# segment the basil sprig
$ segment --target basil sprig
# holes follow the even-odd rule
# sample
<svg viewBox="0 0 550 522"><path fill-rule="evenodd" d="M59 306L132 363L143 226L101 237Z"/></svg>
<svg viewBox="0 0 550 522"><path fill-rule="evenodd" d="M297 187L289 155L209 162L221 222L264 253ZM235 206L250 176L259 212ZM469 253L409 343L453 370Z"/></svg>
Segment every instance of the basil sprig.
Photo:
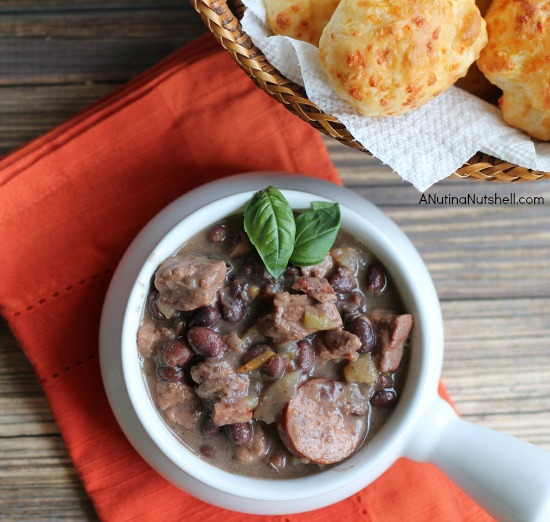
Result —
<svg viewBox="0 0 550 522"><path fill-rule="evenodd" d="M290 258L290 262L298 267L315 265L321 263L334 243L340 226L340 209L338 203L333 203L325 205L324 202L313 202L313 208L298 215L295 220L296 224L296 235L294 249ZM324 203L320 207L318 203Z"/></svg>
<svg viewBox="0 0 550 522"><path fill-rule="evenodd" d="M285 270L293 250L296 230L293 212L286 198L275 188L270 186L266 189L256 192L245 208L244 217L244 228L250 240L258 252L270 274L275 278L279 278Z"/></svg>
<svg viewBox="0 0 550 522"><path fill-rule="evenodd" d="M289 203L277 189L271 186L266 189L256 192L245 208L244 217L244 228L250 240L258 252L270 274L277 279L282 275L289 261L297 266L309 266L322 262L335 241L340 225L340 208L337 203L325 202L313 202L311 209L303 212L295 218Z"/></svg>

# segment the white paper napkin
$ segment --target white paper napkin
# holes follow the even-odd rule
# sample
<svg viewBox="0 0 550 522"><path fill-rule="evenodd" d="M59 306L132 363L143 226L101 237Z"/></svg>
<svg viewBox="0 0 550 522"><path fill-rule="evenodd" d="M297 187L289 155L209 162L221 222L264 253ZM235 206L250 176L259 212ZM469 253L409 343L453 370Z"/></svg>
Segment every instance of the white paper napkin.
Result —
<svg viewBox="0 0 550 522"><path fill-rule="evenodd" d="M245 32L249 34L256 46L262 50L269 62L288 78L304 87L309 98L324 112L335 116L346 126L350 133L374 155L421 191L425 191L436 182L452 174L477 152L481 151L518 165L537 170L550 171L550 143L533 142L528 135L505 124L497 108L459 88L453 87L420 108L399 116L376 118L362 116L350 105L334 93L319 62L319 49L308 43L281 36L272 36L265 22L266 18L263 0L242 0L247 8L241 23Z"/></svg>

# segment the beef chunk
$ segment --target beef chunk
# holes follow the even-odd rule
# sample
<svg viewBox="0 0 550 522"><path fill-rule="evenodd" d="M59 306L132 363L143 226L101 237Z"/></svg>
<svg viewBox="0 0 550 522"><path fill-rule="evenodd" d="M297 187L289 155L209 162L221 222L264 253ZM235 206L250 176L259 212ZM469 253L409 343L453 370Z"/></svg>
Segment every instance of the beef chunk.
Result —
<svg viewBox="0 0 550 522"><path fill-rule="evenodd" d="M357 359L358 356L356 352L360 349L362 345L361 341L356 335L344 330L334 330L322 332L316 337L316 349L319 359L324 362L333 359L345 358L352 360Z"/></svg>
<svg viewBox="0 0 550 522"><path fill-rule="evenodd" d="M139 354L144 358L148 358L155 355L159 347L163 342L175 339L175 333L169 328L160 327L149 321L145 321L138 331L137 336L137 342Z"/></svg>
<svg viewBox="0 0 550 522"><path fill-rule="evenodd" d="M292 289L299 291L314 298L315 299L320 302L326 302L330 301L334 302L338 300L338 298L328 280L324 278L319 278L307 276L301 276L292 287Z"/></svg>
<svg viewBox="0 0 550 522"><path fill-rule="evenodd" d="M215 299L217 291L223 286L226 275L226 265L222 260L193 255L185 255L167 258L156 271L154 284L159 292L161 301L178 310L189 311L208 305Z"/></svg>
<svg viewBox="0 0 550 522"><path fill-rule="evenodd" d="M208 360L191 367L191 377L199 386L195 389L195 393L203 399L211 401L229 401L248 395L249 383L250 380L248 374L237 374L225 360Z"/></svg>
<svg viewBox="0 0 550 522"><path fill-rule="evenodd" d="M328 272L333 268L333 259L330 254L327 254L324 260L320 263L316 265L309 266L301 268L302 275L306 276L319 277L325 277Z"/></svg>
<svg viewBox="0 0 550 522"><path fill-rule="evenodd" d="M252 420L252 411L246 398L239 398L230 402L219 402L214 405L211 417L213 422L218 426L223 426L231 424L246 422Z"/></svg>
<svg viewBox="0 0 550 522"><path fill-rule="evenodd" d="M405 342L410 333L413 323L413 318L411 314L398 315L390 311L384 310L374 310L369 316L377 333L376 361L379 371L386 372L397 370L402 358Z"/></svg>
<svg viewBox="0 0 550 522"><path fill-rule="evenodd" d="M330 302L317 302L312 298L306 295L291 295L287 292L281 292L275 295L274 304L275 312L262 317L258 321L257 326L261 333L270 338L276 343L280 343L295 340L299 340L317 331L337 329L342 328L342 321L339 313L334 303Z"/></svg>
<svg viewBox="0 0 550 522"><path fill-rule="evenodd" d="M180 425L188 430L192 430L196 429L200 405L199 401L193 390L188 384L160 381L157 384L157 395L158 405L169 422Z"/></svg>

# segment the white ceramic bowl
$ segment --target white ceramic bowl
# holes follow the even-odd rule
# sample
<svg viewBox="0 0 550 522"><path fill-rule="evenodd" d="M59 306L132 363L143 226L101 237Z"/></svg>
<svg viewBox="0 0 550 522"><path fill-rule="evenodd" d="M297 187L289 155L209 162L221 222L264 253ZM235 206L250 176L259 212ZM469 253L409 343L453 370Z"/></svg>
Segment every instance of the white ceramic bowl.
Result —
<svg viewBox="0 0 550 522"><path fill-rule="evenodd" d="M344 188L311 178L258 173L231 177L201 187L179 198L154 218L134 240L115 273L106 298L101 322L100 341L101 370L110 404L121 427L138 452L155 470L178 487L207 502L233 510L258 514L287 514L317 509L344 499L370 484L401 456L435 463L483 506L501 520L535 521L550 520L550 459L547 453L527 443L462 421L436 393L443 357L443 325L438 299L427 269L413 245L397 226L372 204ZM230 214L241 211L254 192L270 185L276 186L283 192L293 208L307 208L315 199L340 202L343 228L361 239L388 270L401 293L406 309L415 316L409 372L399 402L389 420L372 440L344 463L310 477L285 480L256 479L230 474L197 457L179 441L160 418L146 390L137 353L136 336L151 278L161 261L172 254L192 235Z"/></svg>

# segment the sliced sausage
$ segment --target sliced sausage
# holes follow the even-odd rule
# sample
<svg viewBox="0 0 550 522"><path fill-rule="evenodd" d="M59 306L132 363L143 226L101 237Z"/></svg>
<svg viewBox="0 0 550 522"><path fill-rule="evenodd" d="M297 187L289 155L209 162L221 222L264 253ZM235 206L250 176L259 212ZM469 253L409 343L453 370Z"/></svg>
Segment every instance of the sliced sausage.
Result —
<svg viewBox="0 0 550 522"><path fill-rule="evenodd" d="M312 379L299 387L295 396L289 402L277 424L280 437L283 443L290 452L297 456L318 464L332 464L342 461L357 449L365 437L367 425L366 413L368 409L368 401L362 397L358 405L358 391L357 386L327 379Z"/></svg>

